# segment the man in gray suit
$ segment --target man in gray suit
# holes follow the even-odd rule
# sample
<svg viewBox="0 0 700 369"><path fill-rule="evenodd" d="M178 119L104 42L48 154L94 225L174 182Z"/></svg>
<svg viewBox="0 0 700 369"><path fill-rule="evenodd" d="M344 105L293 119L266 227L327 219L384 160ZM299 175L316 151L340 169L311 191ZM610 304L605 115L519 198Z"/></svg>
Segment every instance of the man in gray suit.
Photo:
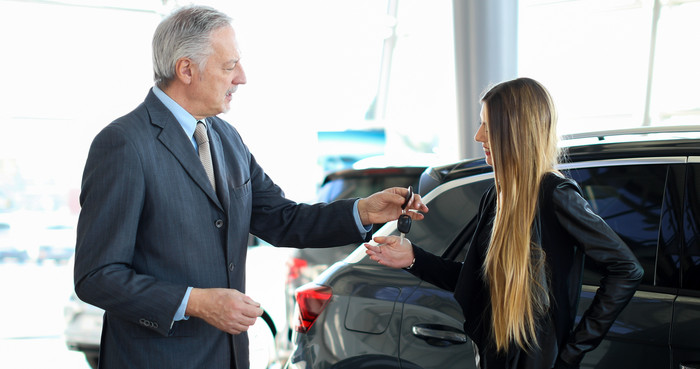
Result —
<svg viewBox="0 0 700 369"><path fill-rule="evenodd" d="M137 108L104 128L93 141L85 167L80 198L82 206L78 227L74 275L76 292L81 299L105 310L99 365L106 368L249 368L247 331L262 312L260 305L244 294L246 251L249 232L277 246L325 247L369 240L371 225L396 219L401 213L406 189L393 188L362 199L344 200L326 204L298 204L287 199L257 163L234 128L216 115L227 110L238 85L246 82L234 31L227 16L208 7L186 7L165 18L154 33L153 58L156 84ZM213 171L208 172L197 154L208 145ZM423 213L428 210L416 194L408 206ZM204 140L193 138L199 122L205 130ZM410 212L413 219L422 219L421 213Z"/></svg>

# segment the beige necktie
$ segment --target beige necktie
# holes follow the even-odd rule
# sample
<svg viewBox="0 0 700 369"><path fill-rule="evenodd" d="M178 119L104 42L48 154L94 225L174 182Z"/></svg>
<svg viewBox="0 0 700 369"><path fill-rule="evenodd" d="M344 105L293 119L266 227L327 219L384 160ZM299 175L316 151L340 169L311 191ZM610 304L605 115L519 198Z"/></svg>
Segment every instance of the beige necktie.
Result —
<svg viewBox="0 0 700 369"><path fill-rule="evenodd" d="M194 134L195 139L198 145L198 151L199 157L206 172L212 187L216 190L213 165L212 160L206 126L202 121L198 121L196 127Z"/></svg>

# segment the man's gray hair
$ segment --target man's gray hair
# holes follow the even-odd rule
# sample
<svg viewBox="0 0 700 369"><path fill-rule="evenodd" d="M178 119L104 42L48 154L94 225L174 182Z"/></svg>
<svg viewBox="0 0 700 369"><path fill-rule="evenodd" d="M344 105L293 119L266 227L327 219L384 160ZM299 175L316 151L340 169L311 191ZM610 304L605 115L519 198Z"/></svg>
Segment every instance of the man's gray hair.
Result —
<svg viewBox="0 0 700 369"><path fill-rule="evenodd" d="M211 52L211 33L215 30L231 24L231 17L210 7L202 6L188 6L179 9L164 19L157 27L152 41L154 78L156 85L161 88L167 87L170 82L175 78L176 63L178 59L186 57L191 59L203 69Z"/></svg>

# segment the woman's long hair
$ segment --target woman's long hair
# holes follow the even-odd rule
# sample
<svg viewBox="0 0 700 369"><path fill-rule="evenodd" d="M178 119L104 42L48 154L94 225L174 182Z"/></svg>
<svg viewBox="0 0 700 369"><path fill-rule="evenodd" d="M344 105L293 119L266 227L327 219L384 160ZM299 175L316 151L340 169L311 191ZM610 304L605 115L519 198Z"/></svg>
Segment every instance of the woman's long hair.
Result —
<svg viewBox="0 0 700 369"><path fill-rule="evenodd" d="M548 287L541 277L545 271L543 249L531 246L532 226L536 213L540 183L545 173L555 171L555 166L559 158L558 139L556 132L556 112L550 94L541 84L529 78L520 78L496 85L483 95L482 102L486 107L488 134L498 194L497 205L490 243L484 262L484 273L490 289L492 313L492 333L497 351L507 351L512 343L526 350L538 346L536 339L536 320L546 312L549 306Z"/></svg>

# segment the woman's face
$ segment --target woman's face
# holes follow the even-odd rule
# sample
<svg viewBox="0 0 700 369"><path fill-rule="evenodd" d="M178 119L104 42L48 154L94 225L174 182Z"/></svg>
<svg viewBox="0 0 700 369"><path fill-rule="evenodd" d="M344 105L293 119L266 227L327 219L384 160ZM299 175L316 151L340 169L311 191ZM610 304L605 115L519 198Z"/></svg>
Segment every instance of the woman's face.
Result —
<svg viewBox="0 0 700 369"><path fill-rule="evenodd" d="M485 160L488 165L493 166L493 160L491 154L488 132L488 127L489 123L487 119L488 116L487 111L487 106L484 102L482 105L480 115L481 122L477 131L474 138L477 142L481 143L485 154Z"/></svg>

